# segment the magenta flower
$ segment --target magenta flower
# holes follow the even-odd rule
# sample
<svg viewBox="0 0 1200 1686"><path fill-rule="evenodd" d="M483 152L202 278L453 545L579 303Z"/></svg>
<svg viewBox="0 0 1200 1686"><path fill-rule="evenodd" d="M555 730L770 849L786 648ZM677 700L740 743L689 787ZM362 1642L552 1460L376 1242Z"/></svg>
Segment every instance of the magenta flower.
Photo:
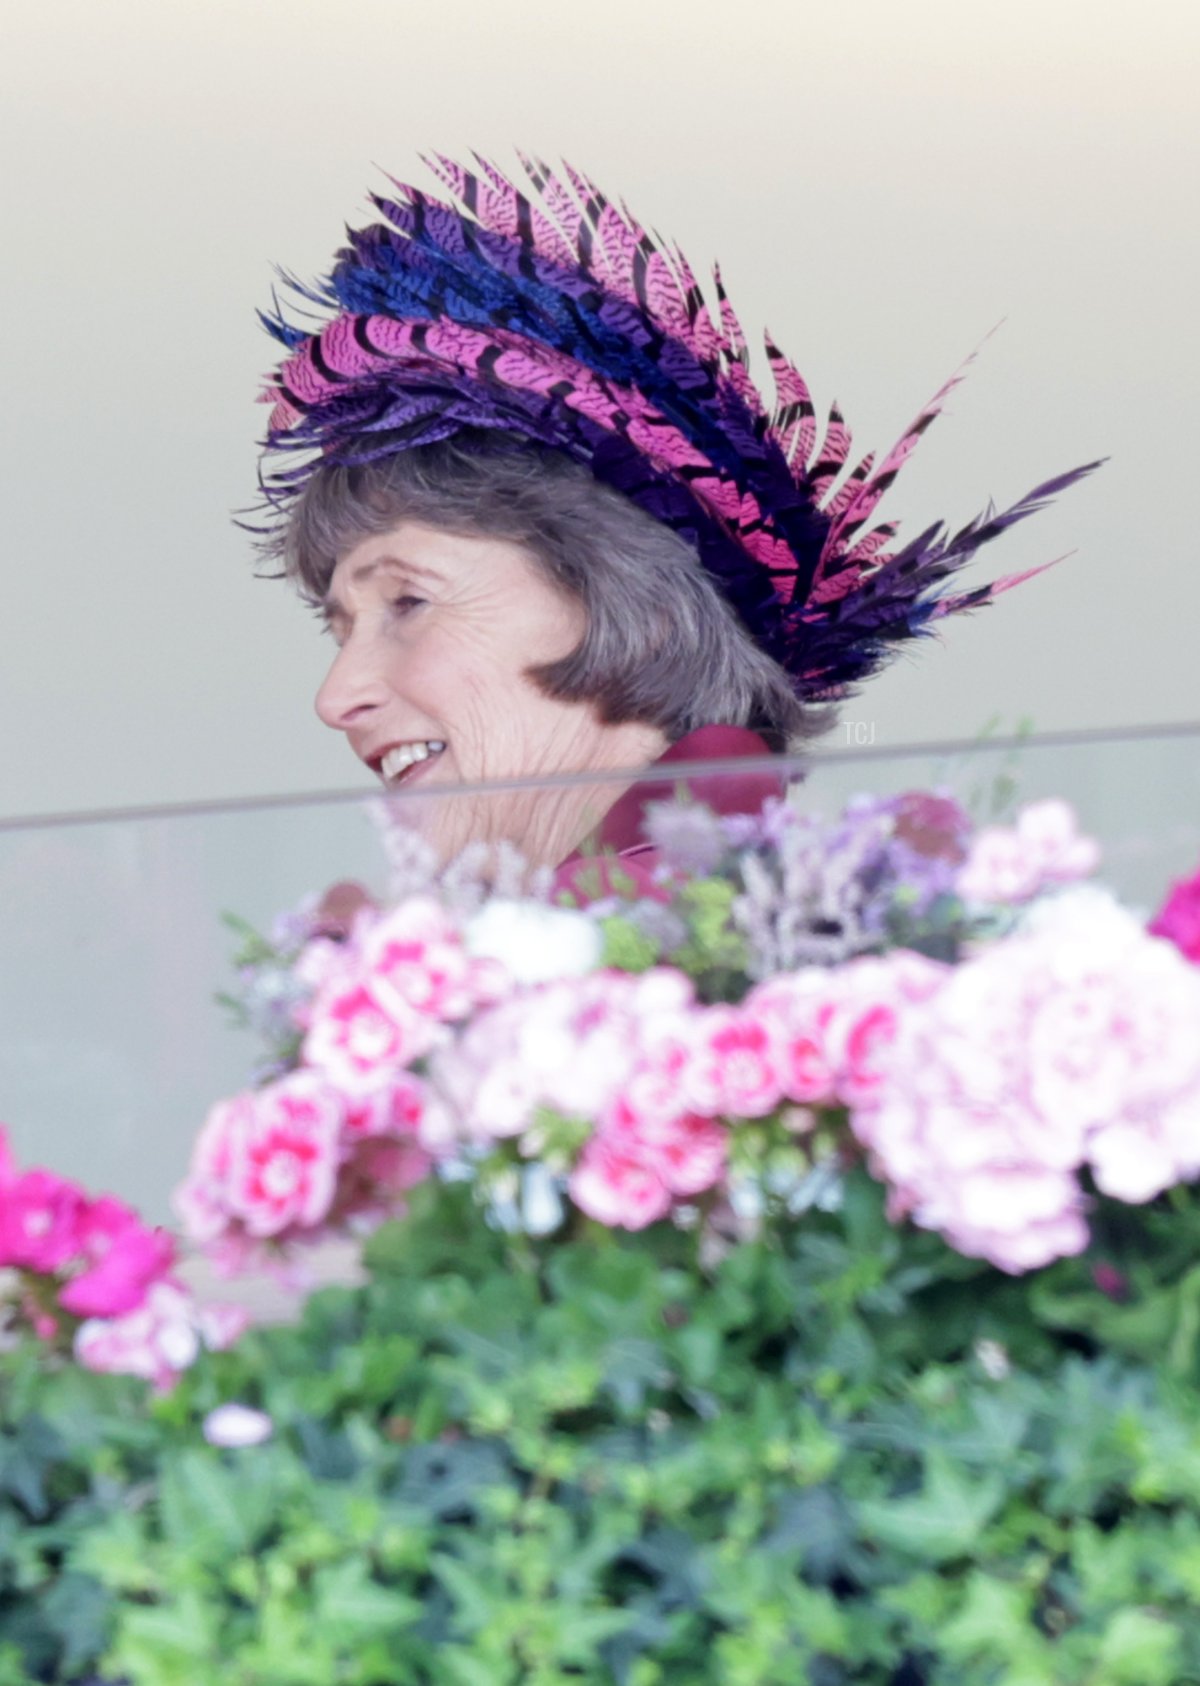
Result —
<svg viewBox="0 0 1200 1686"><path fill-rule="evenodd" d="M80 1226L85 1209L85 1199L79 1187L47 1170L35 1169L8 1179L0 1191L0 1266L21 1268L43 1274L53 1274L67 1265L80 1250Z"/></svg>
<svg viewBox="0 0 1200 1686"><path fill-rule="evenodd" d="M1165 938L1172 942L1189 961L1200 965L1200 868L1191 878L1177 881L1172 886L1167 899L1148 927L1151 934Z"/></svg>
<svg viewBox="0 0 1200 1686"><path fill-rule="evenodd" d="M174 1261L174 1242L164 1231L147 1228L130 1208L108 1195L89 1203L78 1228L81 1251L90 1264L67 1284L60 1294L61 1306L78 1317L112 1317L132 1311L142 1303L152 1283L166 1275Z"/></svg>

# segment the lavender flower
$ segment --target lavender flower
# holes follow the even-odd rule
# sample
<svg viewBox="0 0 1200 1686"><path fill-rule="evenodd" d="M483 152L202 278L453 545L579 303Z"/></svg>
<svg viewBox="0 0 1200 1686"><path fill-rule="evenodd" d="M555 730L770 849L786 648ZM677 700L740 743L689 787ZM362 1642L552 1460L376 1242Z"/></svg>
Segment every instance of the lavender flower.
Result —
<svg viewBox="0 0 1200 1686"><path fill-rule="evenodd" d="M665 862L691 876L705 876L715 872L730 847L722 820L707 808L694 802L674 799L647 803L643 826L648 839L657 849Z"/></svg>

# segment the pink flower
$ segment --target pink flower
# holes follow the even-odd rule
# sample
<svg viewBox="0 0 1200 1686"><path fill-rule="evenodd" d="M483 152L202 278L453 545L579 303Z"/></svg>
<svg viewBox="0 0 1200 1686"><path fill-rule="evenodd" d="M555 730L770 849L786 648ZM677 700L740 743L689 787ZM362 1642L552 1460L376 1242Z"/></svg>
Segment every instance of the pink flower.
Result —
<svg viewBox="0 0 1200 1686"><path fill-rule="evenodd" d="M64 1309L79 1317L112 1317L132 1311L142 1303L152 1283L167 1274L174 1260L174 1241L165 1231L147 1228L129 1207L107 1195L88 1204L79 1227L80 1250L91 1263L61 1290L60 1302Z"/></svg>
<svg viewBox="0 0 1200 1686"><path fill-rule="evenodd" d="M293 1228L310 1229L320 1224L334 1200L347 1108L339 1093L314 1072L302 1069L256 1091L246 1091L213 1107L198 1139L188 1177L173 1201L188 1237L206 1246L226 1248L229 1264L246 1251L243 1239L277 1236Z"/></svg>
<svg viewBox="0 0 1200 1686"><path fill-rule="evenodd" d="M437 1057L432 1078L442 1100L458 1119L460 1138L481 1141L524 1136L541 1107L593 1121L601 1117L639 1066L642 1044L665 1025L677 1023L691 1000L691 984L679 973L661 968L636 977L616 972L601 972L537 987L512 998L476 1018L458 1042ZM439 1135L444 1135L445 1113L438 1117Z"/></svg>
<svg viewBox="0 0 1200 1686"><path fill-rule="evenodd" d="M1200 965L1200 869L1189 879L1176 881L1172 886L1167 899L1148 927L1151 934L1165 938L1172 942L1189 961Z"/></svg>
<svg viewBox="0 0 1200 1686"><path fill-rule="evenodd" d="M1045 799L1026 805L1017 816L1016 831L1027 849L1041 885L1070 884L1090 875L1099 864L1100 850L1095 840L1079 833L1075 813L1068 803L1057 799Z"/></svg>
<svg viewBox="0 0 1200 1686"><path fill-rule="evenodd" d="M228 1185L229 1206L252 1237L276 1235L292 1227L311 1228L317 1226L330 1208L335 1190L343 1114L338 1095L311 1072L299 1071L255 1093L249 1115L242 1114L233 1140Z"/></svg>
<svg viewBox="0 0 1200 1686"><path fill-rule="evenodd" d="M113 1319L91 1319L81 1325L75 1336L74 1348L77 1361L95 1371L135 1375L152 1382L159 1391L166 1391L199 1355L200 1343L193 1304L181 1288L167 1281L154 1283L141 1308Z"/></svg>
<svg viewBox="0 0 1200 1686"><path fill-rule="evenodd" d="M587 1143L569 1179L569 1192L579 1208L602 1223L637 1230L666 1215L676 1199L693 1197L718 1184L726 1169L728 1131L713 1120L687 1112L646 1117L635 1114L621 1100Z"/></svg>
<svg viewBox="0 0 1200 1686"><path fill-rule="evenodd" d="M80 1246L80 1225L86 1203L80 1188L47 1170L34 1169L6 1181L0 1191L0 1264L46 1274L58 1272L78 1253Z"/></svg>
<svg viewBox="0 0 1200 1686"><path fill-rule="evenodd" d="M688 1097L695 1110L709 1116L764 1117L777 1107L785 1092L777 1071L774 1043L767 1023L753 1012L731 1006L712 1006L697 1013L693 1020L694 1053L687 1075Z"/></svg>
<svg viewBox="0 0 1200 1686"><path fill-rule="evenodd" d="M422 897L409 900L379 919L366 936L363 948L363 969L377 999L401 1018L407 1008L444 1023L466 1016L474 1003L471 984L472 964L463 946L461 934L444 909L432 899Z"/></svg>
<svg viewBox="0 0 1200 1686"><path fill-rule="evenodd" d="M569 1191L576 1205L588 1215L607 1226L638 1230L665 1216L673 1201L665 1183L638 1154L632 1143L622 1141L618 1135L605 1133L594 1136L587 1144L569 1179Z"/></svg>
<svg viewBox="0 0 1200 1686"><path fill-rule="evenodd" d="M343 1130L343 1145L369 1137L386 1136L415 1138L420 1135L428 1100L428 1088L424 1080L409 1072L394 1073L388 1084L365 1095L346 1096Z"/></svg>
<svg viewBox="0 0 1200 1686"><path fill-rule="evenodd" d="M972 841L967 859L957 875L955 887L959 896L971 903L994 903L1003 905L1024 901L1036 892L1037 880L1021 841L1014 831L999 827L981 828Z"/></svg>
<svg viewBox="0 0 1200 1686"><path fill-rule="evenodd" d="M728 1130L714 1120L691 1113L683 1113L670 1120L642 1124L638 1132L638 1145L646 1160L674 1197L692 1198L715 1186L725 1174L728 1156Z"/></svg>
<svg viewBox="0 0 1200 1686"><path fill-rule="evenodd" d="M868 1102L881 1088L900 1028L906 1016L936 993L948 975L949 968L914 953L899 949L883 957L866 957L851 961L837 973L833 1006L823 1024L824 1056L832 1073L837 1100L854 1107Z"/></svg>
<svg viewBox="0 0 1200 1686"><path fill-rule="evenodd" d="M1075 814L1068 804L1055 798L1027 804L1019 813L1014 828L988 827L977 832L955 882L958 894L969 902L1009 904L1025 901L1047 887L1072 883L1093 873L1100 857L1097 844L1077 831Z"/></svg>
<svg viewBox="0 0 1200 1686"><path fill-rule="evenodd" d="M187 1238L202 1245L216 1242L226 1230L231 1218L231 1183L235 1164L237 1143L254 1130L258 1097L257 1091L244 1091L211 1107L193 1147L192 1160L187 1178L174 1194L172 1203Z"/></svg>
<svg viewBox="0 0 1200 1686"><path fill-rule="evenodd" d="M293 978L306 987L314 999L322 994L331 994L353 983L361 963L358 949L354 941L343 941L317 936L306 944L291 968ZM309 1000L293 1009L297 1022L305 1027L311 1022L313 1001Z"/></svg>
<svg viewBox="0 0 1200 1686"><path fill-rule="evenodd" d="M947 975L939 990L904 1016L881 1085L852 1112L852 1127L891 1190L891 1209L939 1231L958 1249L1017 1272L1082 1249L1088 1239L1078 1172L1089 1164L1103 1193L1137 1202L1200 1172L1200 974L1099 890L1071 889L1028 913L1018 933L988 947Z"/></svg>
<svg viewBox="0 0 1200 1686"><path fill-rule="evenodd" d="M203 1345L210 1351L225 1350L235 1345L251 1324L250 1314L245 1307L225 1302L212 1302L195 1307L196 1326Z"/></svg>
<svg viewBox="0 0 1200 1686"><path fill-rule="evenodd" d="M691 1073L695 1057L695 1041L692 1015L682 1012L661 1015L641 1024L635 1059L612 1106L644 1124L677 1118L684 1106L684 1097L691 1089Z"/></svg>
<svg viewBox="0 0 1200 1686"><path fill-rule="evenodd" d="M16 1177L15 1163L12 1158L8 1142L7 1133L4 1126L0 1125L0 1193Z"/></svg>
<svg viewBox="0 0 1200 1686"><path fill-rule="evenodd" d="M802 1105L831 1104L835 1098L835 1081L828 1055L828 1026L836 1005L836 974L830 969L815 967L773 978L757 986L745 1001L745 1010L766 1026L770 1033L781 1090L785 1098Z"/></svg>
<svg viewBox="0 0 1200 1686"><path fill-rule="evenodd" d="M331 1082L350 1094L367 1094L387 1084L395 1073L430 1050L436 1033L435 1021L415 1009L392 989L384 994L370 983L353 982L316 997L310 1012L309 1027L303 1050L305 1061L323 1072Z"/></svg>

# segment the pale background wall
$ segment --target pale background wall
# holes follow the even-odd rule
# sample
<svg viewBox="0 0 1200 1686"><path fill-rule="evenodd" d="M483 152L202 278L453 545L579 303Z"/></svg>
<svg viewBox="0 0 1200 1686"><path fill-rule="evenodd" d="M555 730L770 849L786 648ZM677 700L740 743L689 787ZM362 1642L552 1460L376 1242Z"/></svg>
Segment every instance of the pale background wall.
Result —
<svg viewBox="0 0 1200 1686"><path fill-rule="evenodd" d="M420 147L510 155L511 143L574 160L704 263L717 254L748 329L767 321L825 401L840 398L860 444L885 445L997 319L1008 318L889 501L900 516L969 518L988 496L1011 500L1047 474L1107 452L1111 465L988 559L996 572L1077 548L1079 555L875 683L851 713L873 720L881 744L973 733L992 716L1054 729L1200 717L1195 648L1200 582L1190 517L1195 455L1199 10L1190 0L857 1L755 0L733 7L710 0L323 0L6 0L0 73L3 380L0 815L354 785L359 770L309 710L325 647L281 586L252 581L247 540L227 520L253 489L256 381L271 353L252 312L268 295L272 259L309 274L322 268L381 167L417 175Z"/></svg>

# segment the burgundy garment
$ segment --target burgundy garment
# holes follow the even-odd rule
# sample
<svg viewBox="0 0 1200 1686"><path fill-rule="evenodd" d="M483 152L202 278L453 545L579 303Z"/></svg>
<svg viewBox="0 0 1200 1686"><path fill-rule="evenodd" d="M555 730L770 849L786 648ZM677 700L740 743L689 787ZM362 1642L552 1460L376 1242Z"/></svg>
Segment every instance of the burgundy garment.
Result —
<svg viewBox="0 0 1200 1686"><path fill-rule="evenodd" d="M768 797L781 795L787 786L784 776L760 771L683 777L678 775L634 784L619 797L602 820L596 839L599 853L585 857L577 851L558 867L554 888L587 902L614 892L614 878L634 881L638 894L664 900L652 877L659 853L644 835L644 816L648 803L670 799L682 787L695 799L717 814L757 814ZM712 724L692 731L669 748L654 766L668 767L675 763L763 758L772 754L768 744L749 728Z"/></svg>

